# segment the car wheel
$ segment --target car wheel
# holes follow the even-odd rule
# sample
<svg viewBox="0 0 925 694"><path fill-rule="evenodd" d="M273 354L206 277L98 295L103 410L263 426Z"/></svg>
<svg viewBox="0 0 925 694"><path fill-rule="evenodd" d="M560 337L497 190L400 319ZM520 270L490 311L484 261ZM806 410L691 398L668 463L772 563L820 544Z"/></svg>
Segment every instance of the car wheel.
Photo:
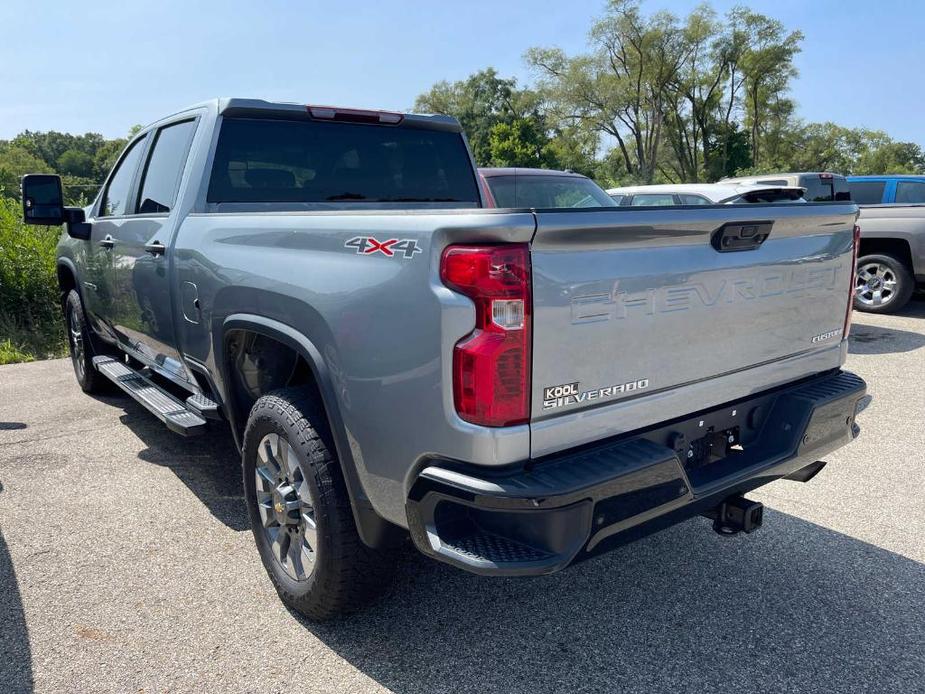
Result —
<svg viewBox="0 0 925 694"><path fill-rule="evenodd" d="M65 322L68 335L69 352L77 381L83 391L90 394L106 392L109 388L109 381L93 367L92 360L95 353L95 342L92 330L87 321L80 296L77 291L72 289L67 295L64 306Z"/></svg>
<svg viewBox="0 0 925 694"><path fill-rule="evenodd" d="M915 286L912 274L902 261L891 255L865 255L858 260L855 281L854 307L860 311L875 313L890 313L900 310L911 298Z"/></svg>
<svg viewBox="0 0 925 694"><path fill-rule="evenodd" d="M286 605L312 620L323 620L362 608L380 596L388 586L394 565L393 556L371 549L362 542L356 528L347 491L322 409L310 392L304 389L283 389L259 398L251 409L244 437L243 460L244 489L254 536L264 566L281 599Z"/></svg>

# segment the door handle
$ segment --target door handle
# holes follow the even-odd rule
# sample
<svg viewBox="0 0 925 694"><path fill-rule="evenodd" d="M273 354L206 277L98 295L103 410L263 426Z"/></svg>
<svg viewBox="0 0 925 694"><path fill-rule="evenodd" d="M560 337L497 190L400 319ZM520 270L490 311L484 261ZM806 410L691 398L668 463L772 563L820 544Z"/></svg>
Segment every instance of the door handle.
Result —
<svg viewBox="0 0 925 694"><path fill-rule="evenodd" d="M99 241L99 246L107 249L111 249L115 246L115 241L111 235L106 235L103 239Z"/></svg>
<svg viewBox="0 0 925 694"><path fill-rule="evenodd" d="M145 251L153 256L164 255L166 248L164 244L156 240L152 242L145 245L144 248Z"/></svg>

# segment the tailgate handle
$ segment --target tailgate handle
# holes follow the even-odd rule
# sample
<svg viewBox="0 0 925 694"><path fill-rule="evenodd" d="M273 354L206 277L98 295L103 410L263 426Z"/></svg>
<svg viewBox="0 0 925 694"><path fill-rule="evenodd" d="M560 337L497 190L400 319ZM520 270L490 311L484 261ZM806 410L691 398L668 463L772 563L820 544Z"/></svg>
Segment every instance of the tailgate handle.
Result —
<svg viewBox="0 0 925 694"><path fill-rule="evenodd" d="M771 231L773 221L748 221L744 222L727 223L715 231L712 236L711 243L718 252L728 252L753 250L759 247L767 238Z"/></svg>

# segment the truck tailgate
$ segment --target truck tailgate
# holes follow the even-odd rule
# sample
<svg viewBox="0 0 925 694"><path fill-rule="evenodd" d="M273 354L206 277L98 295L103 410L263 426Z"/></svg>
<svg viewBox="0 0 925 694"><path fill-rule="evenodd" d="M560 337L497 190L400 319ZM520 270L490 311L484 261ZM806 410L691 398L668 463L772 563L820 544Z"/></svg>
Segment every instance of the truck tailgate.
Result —
<svg viewBox="0 0 925 694"><path fill-rule="evenodd" d="M539 211L531 250L534 314L532 413L532 453L538 455L685 415L842 364L842 332L851 281L852 241L857 209L853 204L830 204L716 206L706 208ZM742 245L748 250L719 250Z"/></svg>

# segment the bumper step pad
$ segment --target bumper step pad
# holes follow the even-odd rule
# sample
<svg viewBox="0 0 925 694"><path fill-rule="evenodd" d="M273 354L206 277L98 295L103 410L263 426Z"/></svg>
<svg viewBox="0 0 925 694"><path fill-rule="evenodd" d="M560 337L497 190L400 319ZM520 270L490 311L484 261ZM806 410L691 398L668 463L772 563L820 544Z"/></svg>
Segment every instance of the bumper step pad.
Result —
<svg viewBox="0 0 925 694"><path fill-rule="evenodd" d="M206 420L199 414L188 407L140 373L118 360L108 356L97 356L92 359L94 368L114 383L164 423L171 431L186 436L198 433L206 426Z"/></svg>

